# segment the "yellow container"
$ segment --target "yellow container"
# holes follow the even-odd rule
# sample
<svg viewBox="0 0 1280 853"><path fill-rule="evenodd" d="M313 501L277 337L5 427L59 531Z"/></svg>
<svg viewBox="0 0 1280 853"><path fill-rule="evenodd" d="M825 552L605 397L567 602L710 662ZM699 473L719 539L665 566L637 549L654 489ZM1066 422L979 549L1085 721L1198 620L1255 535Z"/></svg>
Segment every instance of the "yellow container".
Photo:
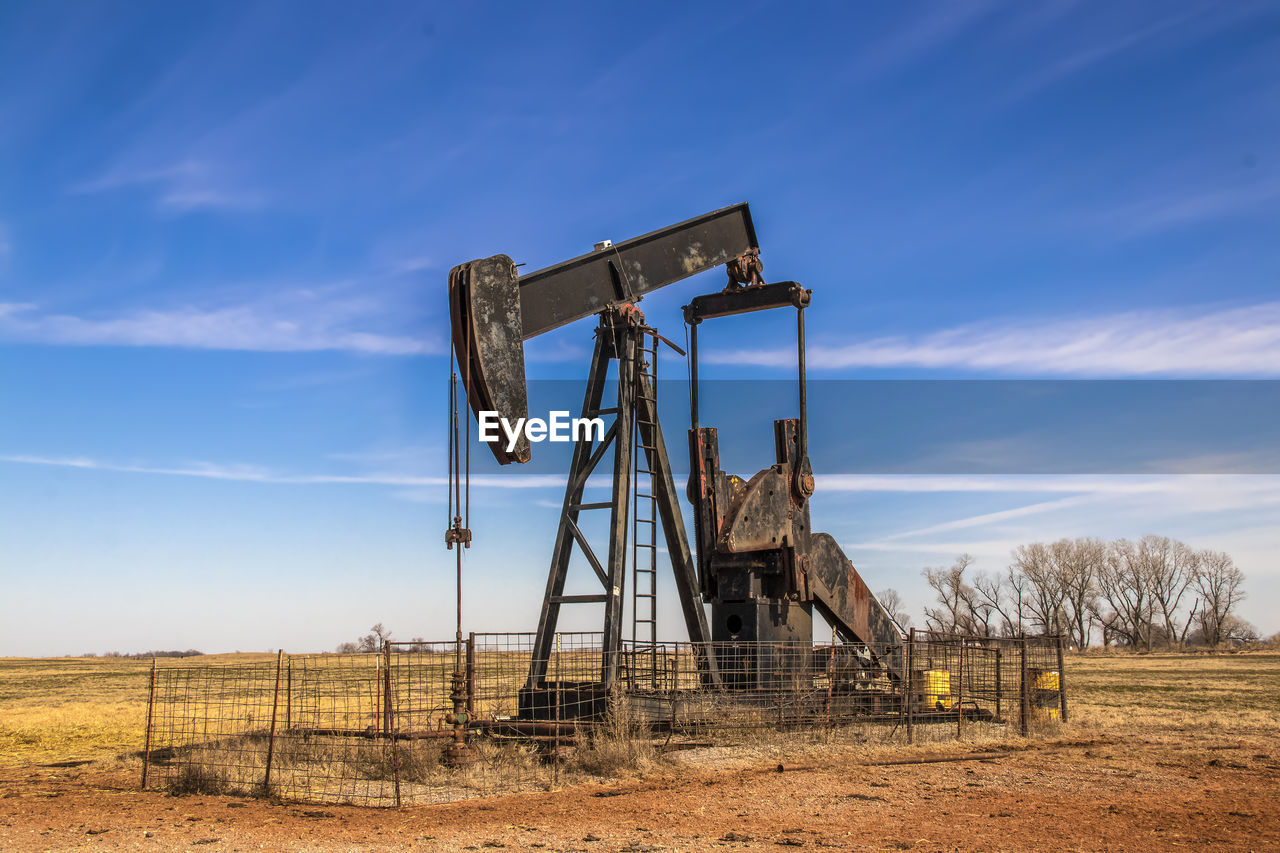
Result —
<svg viewBox="0 0 1280 853"><path fill-rule="evenodd" d="M1058 670L1033 670L1034 674L1033 688L1038 691L1043 690L1058 693L1060 682Z"/></svg>
<svg viewBox="0 0 1280 853"><path fill-rule="evenodd" d="M918 703L923 710L949 710L952 706L952 702L949 670L935 670L917 672L918 682L921 686L921 691L917 696Z"/></svg>
<svg viewBox="0 0 1280 853"><path fill-rule="evenodd" d="M1057 721L1061 719L1060 702L1059 698L1060 688L1060 676L1058 670L1048 670L1032 669L1030 673L1032 677L1032 696L1033 716L1043 720L1050 720Z"/></svg>

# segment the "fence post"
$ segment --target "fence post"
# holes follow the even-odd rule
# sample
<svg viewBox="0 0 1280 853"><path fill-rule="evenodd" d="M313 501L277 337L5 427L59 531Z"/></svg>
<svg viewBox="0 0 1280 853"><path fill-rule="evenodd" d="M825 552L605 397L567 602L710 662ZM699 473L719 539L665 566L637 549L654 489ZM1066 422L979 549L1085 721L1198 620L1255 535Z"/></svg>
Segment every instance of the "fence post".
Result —
<svg viewBox="0 0 1280 853"><path fill-rule="evenodd" d="M903 699L906 710L907 741L909 745L914 743L914 694L913 687L914 675L915 635L916 629L910 628L907 650L907 668Z"/></svg>
<svg viewBox="0 0 1280 853"><path fill-rule="evenodd" d="M833 625L832 630L831 646L828 667L828 683L826 701L826 729L827 741L831 739L832 715L833 687L836 676L835 663L835 648L837 637L837 631Z"/></svg>
<svg viewBox="0 0 1280 853"><path fill-rule="evenodd" d="M962 730L965 663L964 659L965 653L965 641L963 635L959 639L960 644L959 649L957 666L958 674L957 698L956 702L957 706L957 739L961 738Z"/></svg>
<svg viewBox="0 0 1280 853"><path fill-rule="evenodd" d="M396 808L401 808L401 789L399 769L398 734L395 725L393 706L391 661L391 643L384 643L384 696L383 703L385 727L391 750L391 761L393 781L394 804Z"/></svg>
<svg viewBox="0 0 1280 853"><path fill-rule="evenodd" d="M290 659L287 665L286 672L286 724L285 728L286 732L292 730L292 717L291 713L292 707L292 663Z"/></svg>
<svg viewBox="0 0 1280 853"><path fill-rule="evenodd" d="M264 793L270 794L270 782L273 759L278 709L278 703L281 681L283 661L283 649L278 651L275 685L273 696L272 714L270 727L263 785Z"/></svg>
<svg viewBox="0 0 1280 853"><path fill-rule="evenodd" d="M680 643L677 641L672 644L674 651L672 669L672 680L673 702L674 704L675 696L679 691L680 669ZM696 661L696 651L691 657Z"/></svg>
<svg viewBox="0 0 1280 853"><path fill-rule="evenodd" d="M148 782L148 775L151 747L153 716L156 676L156 659L153 658L150 674L149 696L148 703L141 784L141 788L146 790Z"/></svg>
<svg viewBox="0 0 1280 853"><path fill-rule="evenodd" d="M560 758L561 697L560 663L561 659L561 636L558 631L555 638L555 665L553 670L555 678L554 694L555 700L554 718L555 722L553 748L553 787L558 786Z"/></svg>
<svg viewBox="0 0 1280 853"><path fill-rule="evenodd" d="M677 717L680 670L679 664L680 660L680 643L677 641L672 644L673 649L672 668L671 705L671 732L675 732L677 727ZM669 733L668 742L671 736Z"/></svg>
<svg viewBox="0 0 1280 853"><path fill-rule="evenodd" d="M995 651L995 716L997 721L1002 721L1001 711L1002 697L1002 649L998 644Z"/></svg>
<svg viewBox="0 0 1280 853"><path fill-rule="evenodd" d="M467 642L466 655L466 708L469 720L473 720L476 714L475 703L476 673L475 644L476 632L470 632Z"/></svg>
<svg viewBox="0 0 1280 853"><path fill-rule="evenodd" d="M372 726L375 731L379 731L382 723L382 711L381 707L382 697L382 689L380 683L382 657L381 653L374 656L375 664L375 672L372 684L373 712L373 719Z"/></svg>
<svg viewBox="0 0 1280 853"><path fill-rule="evenodd" d="M1030 705L1029 672L1027 656L1028 650L1028 643L1027 638L1023 636L1020 643L1020 702L1021 708L1020 719L1020 728L1022 736L1027 736L1029 732Z"/></svg>
<svg viewBox="0 0 1280 853"><path fill-rule="evenodd" d="M382 719L384 732L389 736L392 730L391 723L391 694L392 690L391 673L391 643L383 642L383 678Z"/></svg>
<svg viewBox="0 0 1280 853"><path fill-rule="evenodd" d="M1060 634L1057 639L1058 688L1059 693L1060 713L1061 721L1064 723L1068 722L1068 709L1065 676L1065 666L1063 642L1063 638Z"/></svg>

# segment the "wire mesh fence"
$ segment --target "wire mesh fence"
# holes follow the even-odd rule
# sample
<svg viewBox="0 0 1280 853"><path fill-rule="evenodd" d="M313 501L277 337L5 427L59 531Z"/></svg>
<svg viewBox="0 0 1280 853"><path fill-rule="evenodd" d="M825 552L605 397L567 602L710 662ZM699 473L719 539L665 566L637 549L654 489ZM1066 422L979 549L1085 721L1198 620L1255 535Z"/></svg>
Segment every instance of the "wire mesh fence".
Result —
<svg viewBox="0 0 1280 853"><path fill-rule="evenodd" d="M1059 638L998 639L912 631L895 655L877 656L860 644L629 642L606 656L600 633L559 634L546 660L535 660L533 634L475 634L458 642L387 643L379 654L278 656L274 661L246 664L153 666L142 786L159 785L176 792L262 794L296 801L394 806L449 801L507 792L541 790L581 775L611 775L670 749L831 741L902 743L1023 736L1064 721L1068 710Z"/></svg>

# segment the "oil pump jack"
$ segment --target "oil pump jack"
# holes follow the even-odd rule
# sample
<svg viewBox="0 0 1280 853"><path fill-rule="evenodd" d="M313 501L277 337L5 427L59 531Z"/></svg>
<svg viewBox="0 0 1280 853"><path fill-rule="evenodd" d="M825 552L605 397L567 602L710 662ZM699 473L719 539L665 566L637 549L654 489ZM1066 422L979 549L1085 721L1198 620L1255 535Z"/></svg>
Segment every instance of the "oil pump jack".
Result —
<svg viewBox="0 0 1280 853"><path fill-rule="evenodd" d="M727 689L780 685L805 676L805 660L770 658L767 649L812 644L812 612L815 607L845 643L858 643L868 662L895 680L902 675L901 639L893 623L830 534L811 532L809 502L816 488L808 456L804 318L812 293L793 281L765 283L756 232L745 202L619 243L602 242L590 253L520 277L506 254L460 264L449 275L453 345L468 403L474 412L492 411L513 423L529 414L522 342L595 314L595 343L581 409L582 418L613 417L602 440L585 430L574 444L529 671L520 699L521 717L545 717L550 703L547 670L562 605L604 604L600 681L576 686L575 708L598 708L619 677L629 525L650 534L652 554L657 555L656 526L661 526L688 635L696 650L702 683ZM798 416L774 421L775 462L745 481L719 469L718 430L699 424L697 331L704 320L775 308L796 310L798 365ZM697 296L683 310L690 331L690 407L688 500L692 504L697 563L688 542L671 463L658 415L654 369L660 344L686 354L651 327L635 305L648 293L723 264L729 279L723 291ZM604 588L598 594L565 595L566 580L575 544ZM583 512L609 510L608 540L602 561L579 525ZM611 500L585 501L587 480L613 448ZM523 434L509 451L503 443L488 444L499 464L524 463L532 454ZM635 591L632 618L653 625L656 593ZM653 514L632 516L633 471ZM455 521L448 540L468 544L471 535ZM648 606L648 619L641 618L640 603ZM606 381L615 362L616 381Z"/></svg>

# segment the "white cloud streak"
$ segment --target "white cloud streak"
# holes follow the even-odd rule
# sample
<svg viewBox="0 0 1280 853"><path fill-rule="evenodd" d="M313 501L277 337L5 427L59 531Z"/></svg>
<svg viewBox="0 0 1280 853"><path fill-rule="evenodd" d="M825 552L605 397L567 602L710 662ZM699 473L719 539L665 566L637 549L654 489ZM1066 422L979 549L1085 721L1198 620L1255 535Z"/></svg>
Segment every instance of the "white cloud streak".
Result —
<svg viewBox="0 0 1280 853"><path fill-rule="evenodd" d="M153 189L157 207L166 212L183 213L201 209L228 210L244 210L260 207L264 201L262 194L234 186L206 161L186 160L168 166L134 169L117 169L72 188L72 192L80 194L94 194L136 187Z"/></svg>
<svg viewBox="0 0 1280 853"><path fill-rule="evenodd" d="M435 337L427 339L359 330L351 327L357 320L374 312L378 307L360 300L331 300L314 291L294 291L260 302L226 306L188 306L166 309L139 309L96 317L44 312L30 303L0 303L0 340L51 345L152 347L279 352L334 350L383 355L417 355L444 352L444 344Z"/></svg>
<svg viewBox="0 0 1280 853"><path fill-rule="evenodd" d="M1026 320L980 323L919 335L884 336L846 345L815 344L807 350L807 366L811 369L894 368L960 369L1008 374L1101 377L1175 376L1192 377L1209 376L1280 377L1280 301L1235 308L1130 311L1090 318ZM794 349L741 350L708 355L706 360L726 364L787 367L794 366Z"/></svg>
<svg viewBox="0 0 1280 853"><path fill-rule="evenodd" d="M16 454L0 456L0 463L5 463L110 472L186 477L225 481L286 485L368 485L412 488L449 485L447 477L410 475L394 473L375 473L355 475L323 474L287 474L252 465L196 462L174 467L115 463L84 457L52 457ZM564 488L566 477L559 475L481 475L471 476L471 487L513 489Z"/></svg>
<svg viewBox="0 0 1280 853"><path fill-rule="evenodd" d="M903 478L902 491L946 492L945 480L955 480L955 492L1066 492L1067 497L966 516L882 536L873 540L842 544L850 552L888 552L956 555L965 552L1003 559L1012 547L1028 541L1097 533L1119 526L1122 535L1137 536L1173 525L1186 532L1180 536L1205 538L1224 537L1234 542L1236 519L1267 517L1280 503L1280 475L1176 475L1141 477L1116 475L1111 477L1085 477ZM969 530L971 538L941 535ZM1274 527L1267 529L1273 545L1278 534Z"/></svg>

